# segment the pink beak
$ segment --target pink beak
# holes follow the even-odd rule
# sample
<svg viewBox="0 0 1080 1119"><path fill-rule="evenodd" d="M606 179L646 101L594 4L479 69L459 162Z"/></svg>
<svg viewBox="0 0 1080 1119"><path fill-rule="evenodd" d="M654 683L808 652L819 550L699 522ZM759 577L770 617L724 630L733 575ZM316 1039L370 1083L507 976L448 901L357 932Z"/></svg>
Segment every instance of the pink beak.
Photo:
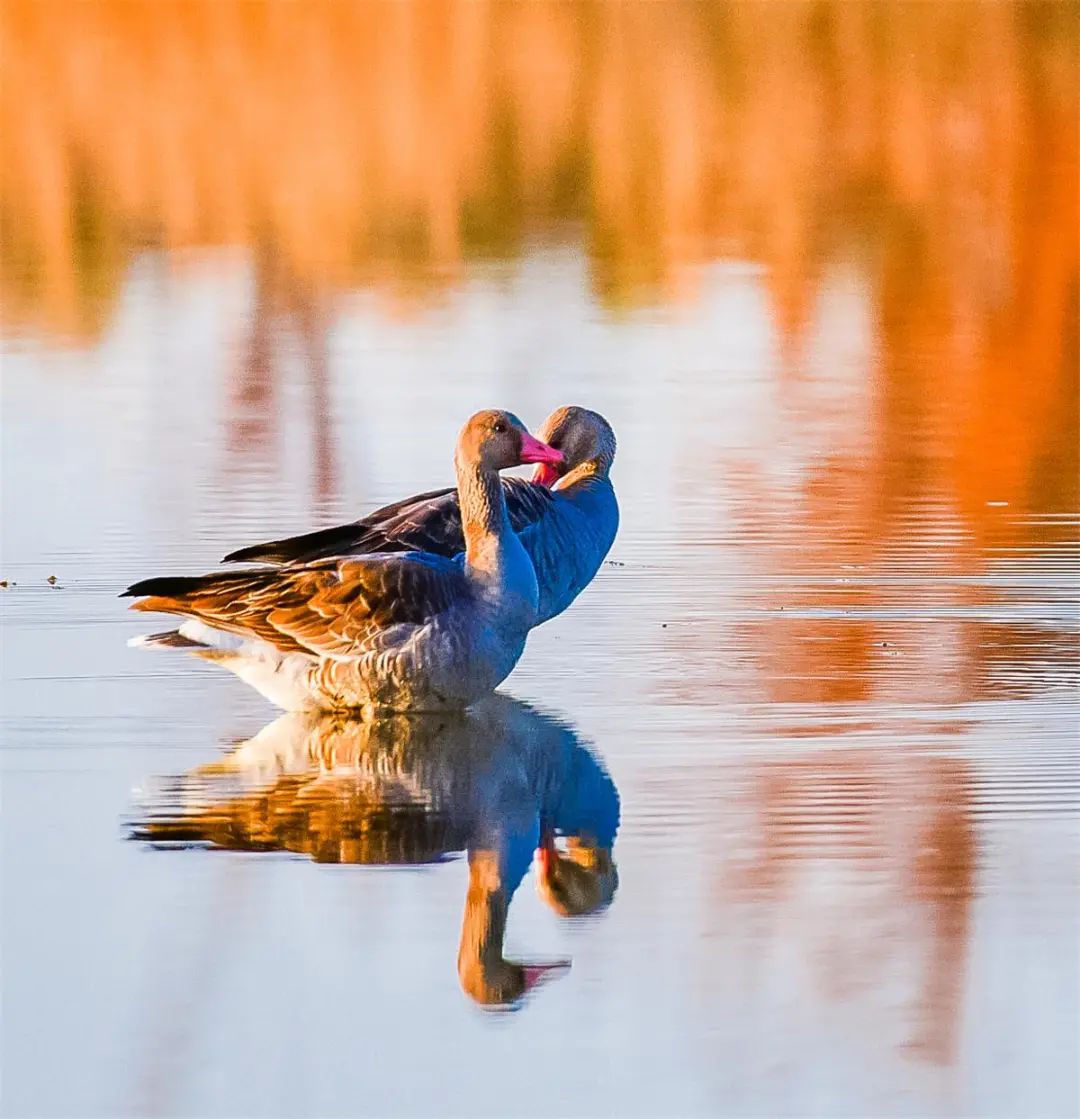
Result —
<svg viewBox="0 0 1080 1119"><path fill-rule="evenodd" d="M571 965L569 960L547 963L527 965L523 966L525 991L530 991L552 973L564 973L570 969Z"/></svg>
<svg viewBox="0 0 1080 1119"><path fill-rule="evenodd" d="M537 465L532 477L532 482L548 488L553 486L560 476L556 469L552 466L545 463L542 463Z"/></svg>
<svg viewBox="0 0 1080 1119"><path fill-rule="evenodd" d="M538 440L526 432L523 432L521 438L520 462L524 464L536 463L554 466L563 463L563 456L561 452Z"/></svg>
<svg viewBox="0 0 1080 1119"><path fill-rule="evenodd" d="M553 871L557 857L554 834L553 832L546 832L540 839L540 844L537 849L536 854L539 872L542 877L548 877Z"/></svg>

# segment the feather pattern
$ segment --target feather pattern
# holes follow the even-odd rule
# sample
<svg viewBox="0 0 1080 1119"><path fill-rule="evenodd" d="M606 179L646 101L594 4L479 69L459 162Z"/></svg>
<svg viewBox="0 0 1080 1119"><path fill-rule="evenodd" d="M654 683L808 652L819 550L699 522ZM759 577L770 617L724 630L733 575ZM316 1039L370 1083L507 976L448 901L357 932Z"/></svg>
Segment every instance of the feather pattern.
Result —
<svg viewBox="0 0 1080 1119"><path fill-rule="evenodd" d="M395 627L427 625L454 605L464 606L473 593L461 564L431 555L408 553L323 562L279 570L256 569L190 578L147 579L128 588L124 596L146 596L132 606L135 610L181 614L224 632L254 637L280 652L304 652L323 657L352 657L385 647L387 634Z"/></svg>
<svg viewBox="0 0 1080 1119"><path fill-rule="evenodd" d="M614 541L619 521L617 500L609 478L588 472L552 490L520 478L501 479L510 521L535 569L539 592L538 625L564 611L591 581ZM458 491L444 488L401 500L355 522L242 549L225 557L225 562L257 562L277 564L310 563L326 557L416 549L450 558L460 554L465 546Z"/></svg>
<svg viewBox="0 0 1080 1119"><path fill-rule="evenodd" d="M455 558L418 550L340 556L279 567L228 571L196 577L151 578L135 584L123 593L139 598L133 609L178 614L185 618L176 638L161 633L142 643L160 647L182 647L231 669L281 707L426 711L465 707L492 690L512 671L537 620L538 589L533 567L512 527L498 470L524 462L562 463L561 453L532 438L518 419L504 412L478 412L462 430L455 455L460 499L453 512L467 545ZM401 507L393 514L404 528L409 509ZM426 500L440 501L444 495L429 494Z"/></svg>
<svg viewBox="0 0 1080 1119"><path fill-rule="evenodd" d="M223 562L285 564L312 561L332 556L378 552L422 551L452 557L463 551L465 546L459 498L456 488L444 488L413 496L384 507L354 522L240 549L225 556ZM518 532L542 519L551 508L555 497L549 489L520 478L501 478L504 497L513 531Z"/></svg>

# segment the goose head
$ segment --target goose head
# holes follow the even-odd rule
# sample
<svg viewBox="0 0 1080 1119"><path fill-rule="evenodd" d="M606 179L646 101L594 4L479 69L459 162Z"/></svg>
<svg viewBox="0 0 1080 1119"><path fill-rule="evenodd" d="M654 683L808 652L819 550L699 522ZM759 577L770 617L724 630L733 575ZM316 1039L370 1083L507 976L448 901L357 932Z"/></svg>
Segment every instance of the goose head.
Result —
<svg viewBox="0 0 1080 1119"><path fill-rule="evenodd" d="M501 410L485 410L476 413L465 423L459 435L455 457L458 462L492 472L525 464L539 464L553 469L562 466L564 457L562 452L533 437L522 422L514 414Z"/></svg>
<svg viewBox="0 0 1080 1119"><path fill-rule="evenodd" d="M550 976L565 972L570 966L568 960L531 964L508 959L502 955L510 897L503 879L497 851L477 850L469 853L469 881L458 958L459 982L464 993L477 1003L486 1007L512 1007L540 982Z"/></svg>
<svg viewBox="0 0 1080 1119"><path fill-rule="evenodd" d="M583 916L597 912L610 904L618 887L618 874L609 848L596 846L579 837L568 838L565 852L556 848L553 836L549 835L543 839L537 855L539 872L537 883L538 891L549 907L562 916Z"/></svg>
<svg viewBox="0 0 1080 1119"><path fill-rule="evenodd" d="M563 463L540 463L533 475L533 481L549 487L580 466L589 465L592 473L606 476L613 462L616 449L616 439L613 429L606 419L598 413L582 407L566 406L556 410L547 417L539 431L540 439L563 454Z"/></svg>

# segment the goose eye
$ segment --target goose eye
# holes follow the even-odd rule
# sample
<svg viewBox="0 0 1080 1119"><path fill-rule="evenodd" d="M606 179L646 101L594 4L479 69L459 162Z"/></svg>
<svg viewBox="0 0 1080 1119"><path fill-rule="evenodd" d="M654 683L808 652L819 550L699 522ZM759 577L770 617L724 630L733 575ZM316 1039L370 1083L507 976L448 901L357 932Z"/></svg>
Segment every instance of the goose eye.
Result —
<svg viewBox="0 0 1080 1119"><path fill-rule="evenodd" d="M507 424L503 421L499 420L494 423L493 428L493 432L501 434L507 432Z"/></svg>

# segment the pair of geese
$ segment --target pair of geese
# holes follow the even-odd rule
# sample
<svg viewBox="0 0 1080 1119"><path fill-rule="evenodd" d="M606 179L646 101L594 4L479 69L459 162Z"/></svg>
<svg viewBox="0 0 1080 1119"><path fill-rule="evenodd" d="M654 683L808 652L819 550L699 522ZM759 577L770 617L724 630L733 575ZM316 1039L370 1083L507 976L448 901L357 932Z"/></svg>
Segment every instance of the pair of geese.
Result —
<svg viewBox="0 0 1080 1119"><path fill-rule="evenodd" d="M457 486L407 498L353 523L234 551L224 561L273 565L194 577L159 577L134 584L123 594L140 598L132 609L181 615L186 619L179 629L135 639L138 644L185 649L224 666L285 710L434 711L464 708L493 691L510 673L522 654L529 630L564 611L592 579L611 546L618 528L618 507L609 474L617 446L612 428L598 412L567 406L549 416L536 439L514 415L496 409L475 413L460 431L454 458ZM533 480L500 477L499 470L536 463Z"/></svg>

